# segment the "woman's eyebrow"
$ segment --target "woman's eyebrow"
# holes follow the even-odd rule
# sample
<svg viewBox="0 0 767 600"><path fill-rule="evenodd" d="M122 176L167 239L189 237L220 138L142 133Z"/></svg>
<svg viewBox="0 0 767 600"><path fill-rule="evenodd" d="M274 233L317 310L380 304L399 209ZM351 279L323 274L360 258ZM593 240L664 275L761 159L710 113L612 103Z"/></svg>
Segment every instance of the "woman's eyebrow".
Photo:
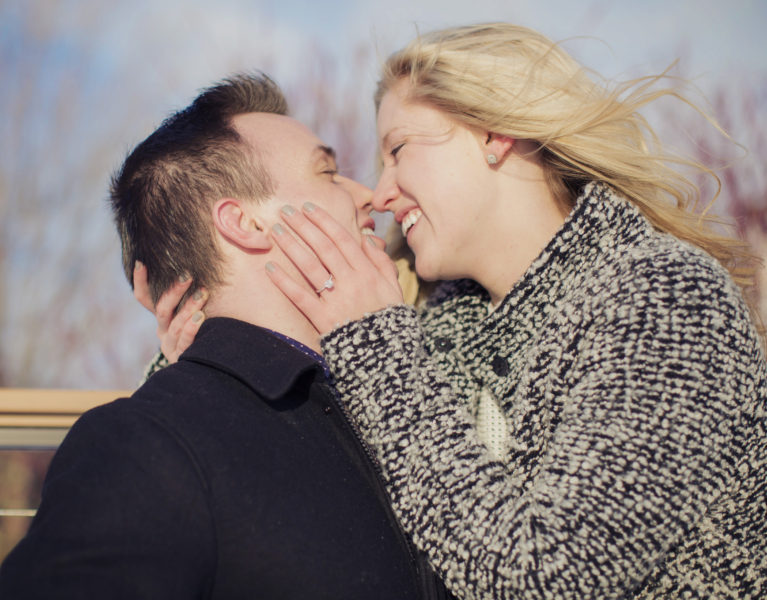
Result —
<svg viewBox="0 0 767 600"><path fill-rule="evenodd" d="M389 140L394 130L391 130L385 134L381 141L381 148L385 148L389 145Z"/></svg>

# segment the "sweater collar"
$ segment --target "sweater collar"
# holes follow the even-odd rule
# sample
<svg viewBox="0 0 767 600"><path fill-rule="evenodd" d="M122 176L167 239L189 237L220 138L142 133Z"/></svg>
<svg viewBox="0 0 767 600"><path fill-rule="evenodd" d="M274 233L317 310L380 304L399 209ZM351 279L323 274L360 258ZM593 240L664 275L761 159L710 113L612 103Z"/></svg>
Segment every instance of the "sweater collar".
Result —
<svg viewBox="0 0 767 600"><path fill-rule="evenodd" d="M282 397L306 374L313 378L323 378L323 370L318 357L302 351L287 340L271 331L239 320L222 317L215 317L206 320L201 327L193 343L180 357L179 361L191 361L210 366L227 373L240 380L270 402Z"/></svg>

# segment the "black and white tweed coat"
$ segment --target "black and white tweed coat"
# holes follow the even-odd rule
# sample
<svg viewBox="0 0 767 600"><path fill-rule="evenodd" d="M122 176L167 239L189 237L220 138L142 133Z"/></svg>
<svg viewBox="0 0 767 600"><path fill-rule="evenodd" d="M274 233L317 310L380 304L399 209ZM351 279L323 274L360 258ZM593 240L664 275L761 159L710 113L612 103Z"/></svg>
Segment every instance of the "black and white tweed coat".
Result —
<svg viewBox="0 0 767 600"><path fill-rule="evenodd" d="M488 295L467 280L443 285L420 316L410 307L394 306L338 328L323 338L323 350L340 392L363 436L378 456L398 518L459 598L767 598L767 437L766 432L767 370L759 342L738 289L723 268L707 254L653 228L635 208L602 185L588 186L564 226L496 310L488 314ZM503 411L510 442L501 459L496 461L477 436L473 418L478 395L490 392Z"/></svg>

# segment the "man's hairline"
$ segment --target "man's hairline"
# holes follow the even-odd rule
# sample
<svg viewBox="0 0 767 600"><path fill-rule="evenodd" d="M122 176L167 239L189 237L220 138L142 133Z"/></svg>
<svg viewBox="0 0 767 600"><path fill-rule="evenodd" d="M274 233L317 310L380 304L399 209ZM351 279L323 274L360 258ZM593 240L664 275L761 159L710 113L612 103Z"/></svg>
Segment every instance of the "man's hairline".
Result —
<svg viewBox="0 0 767 600"><path fill-rule="evenodd" d="M249 140L238 127L236 123L237 118L252 114L257 114L283 116L289 116L269 111L248 111L234 114L227 119L227 126L235 133L236 137L235 143L244 150L243 154L246 160L252 163L252 167L260 166L268 178L270 187L270 194L260 198L251 198L243 199L258 205L265 203L276 194L277 184L272 175L271 170L267 168L263 156L270 156L269 150L261 145L256 145Z"/></svg>

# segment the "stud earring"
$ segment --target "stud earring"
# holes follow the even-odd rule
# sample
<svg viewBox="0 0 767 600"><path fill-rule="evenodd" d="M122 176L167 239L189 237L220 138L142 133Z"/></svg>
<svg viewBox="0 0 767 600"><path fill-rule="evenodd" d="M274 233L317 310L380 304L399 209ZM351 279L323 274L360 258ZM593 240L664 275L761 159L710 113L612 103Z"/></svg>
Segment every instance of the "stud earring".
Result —
<svg viewBox="0 0 767 600"><path fill-rule="evenodd" d="M495 165L498 161L498 160L495 154L488 154L486 158L488 164L491 165Z"/></svg>

